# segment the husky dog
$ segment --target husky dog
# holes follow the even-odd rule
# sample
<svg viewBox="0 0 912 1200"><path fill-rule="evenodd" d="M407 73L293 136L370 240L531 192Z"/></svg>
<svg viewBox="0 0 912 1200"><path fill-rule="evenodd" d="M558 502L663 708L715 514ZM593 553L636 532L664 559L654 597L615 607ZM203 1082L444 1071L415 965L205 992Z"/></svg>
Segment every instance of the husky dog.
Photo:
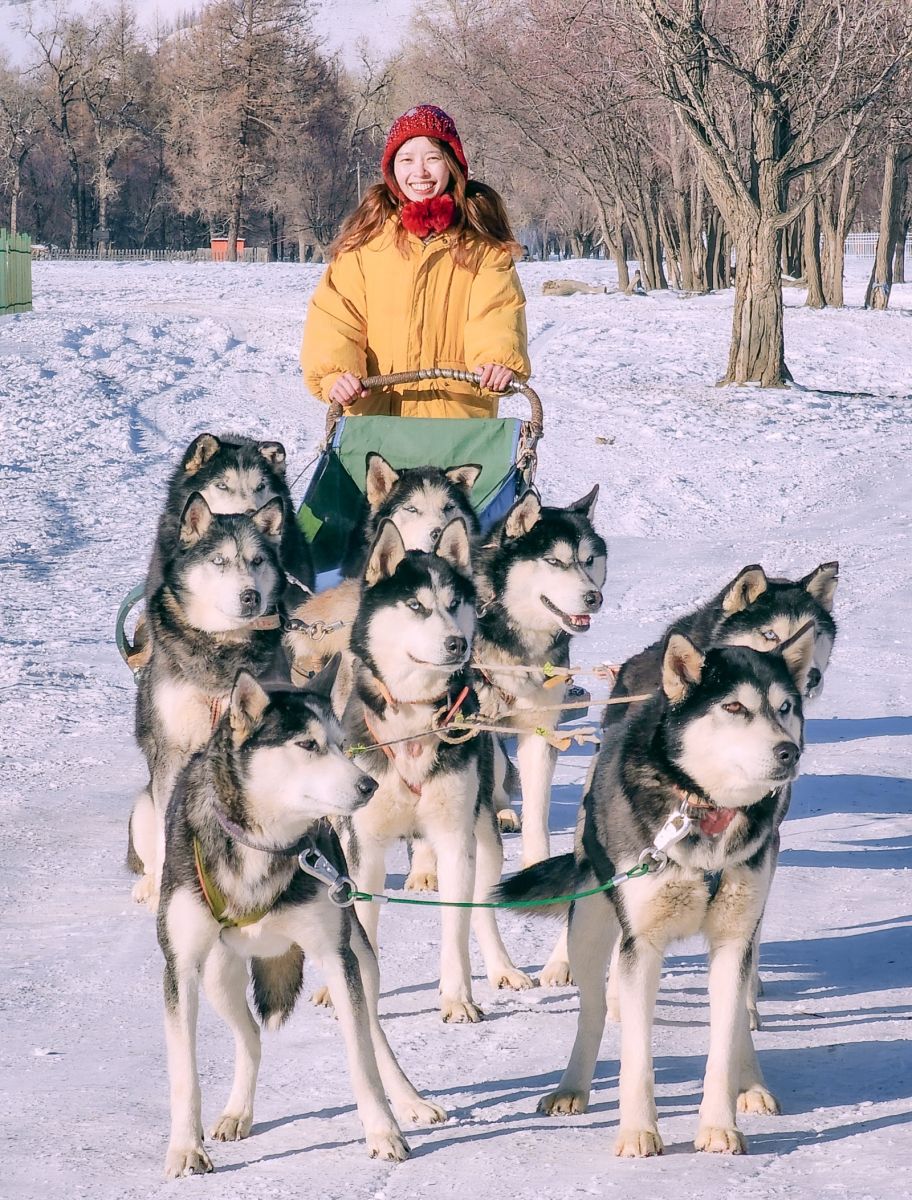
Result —
<svg viewBox="0 0 912 1200"><path fill-rule="evenodd" d="M791 637L809 620L814 621L814 652L804 687L805 698L811 698L821 693L823 676L828 664L836 634L832 610L838 578L838 562L823 563L797 582L768 577L760 565L747 566L708 603L672 624L663 637L624 663L612 691L612 696L633 695L659 687L664 646L673 633L683 634L701 648L725 644L749 646L759 651L774 649ZM623 719L625 705L606 706L603 724Z"/></svg>
<svg viewBox="0 0 912 1200"><path fill-rule="evenodd" d="M754 937L761 920L773 872L780 822L803 746L802 694L814 641L804 632L767 655L742 647L718 647L703 653L682 634L672 634L663 655L661 690L607 730L581 816L574 852L523 872L501 886L499 895L510 899L565 894L603 884L640 863L646 850L651 871L608 892L578 901L571 910L569 943L572 974L580 990L580 1018L571 1059L557 1090L544 1097L539 1106L547 1115L585 1111L606 1015L604 977L616 928L620 926L622 944L619 967L621 1019L620 1120L615 1152L626 1157L660 1153L651 1052L651 1028L664 951L673 940L701 933L710 944L710 1045L695 1148L715 1152L742 1153L746 1145L736 1123L736 1112L778 1112L777 1103L764 1084L752 1043L745 1002ZM655 844L670 832L665 869Z"/></svg>
<svg viewBox="0 0 912 1200"><path fill-rule="evenodd" d="M352 626L360 598L360 581L368 551L382 520L391 520L397 526L407 549L432 552L445 526L458 516L466 523L473 545L479 534L478 520L470 502L470 493L482 470L473 463L444 469L428 466L396 470L376 451L366 455L365 510L353 532L342 570L346 581L309 599L291 612L292 623L284 642L296 681L320 669L336 652L347 650Z"/></svg>
<svg viewBox="0 0 912 1200"><path fill-rule="evenodd" d="M164 817L174 782L192 754L208 740L240 668L259 676L273 669L280 650L279 616L272 611L284 585L279 558L284 522L284 504L276 496L251 516L213 514L203 495L192 494L181 515L175 548L162 563L162 582L147 604L147 618L153 649L151 661L139 678L136 713L136 737L147 759L150 777L149 789L138 798L131 817L128 866L144 875L134 888L134 898L155 908L164 854Z"/></svg>
<svg viewBox="0 0 912 1200"><path fill-rule="evenodd" d="M281 500L284 516L280 555L281 563L296 591L293 600L304 599L298 584L312 590L314 583L313 568L308 544L296 522L293 504L286 478L286 450L279 441L257 441L231 433L219 437L207 432L194 439L169 479L166 505L160 518L146 586L147 602L161 584L164 564L172 553L179 538L182 514L191 495L197 493L203 497L212 513L250 515L276 496Z"/></svg>
<svg viewBox="0 0 912 1200"><path fill-rule="evenodd" d="M458 518L445 527L432 553L407 551L397 526L389 519L380 526L366 566L362 598L351 635L355 682L343 718L348 742L365 748L356 761L380 783L372 800L339 827L346 856L360 889L377 893L385 885L387 848L398 839L423 838L437 854L441 899L462 902L483 898L501 876L502 846L492 802L494 742L484 733L454 745L429 733L461 698L475 627L475 590L471 579L470 542L465 523ZM449 1022L479 1021L482 1015L472 997L469 955L469 912L463 909L443 908L440 986L442 1018ZM483 952L488 977L495 987L528 988L533 982L513 965L502 942L491 910L477 910L471 920ZM377 907L359 906L359 916L372 944L377 948Z"/></svg>
<svg viewBox="0 0 912 1200"><path fill-rule="evenodd" d="M546 687L545 663L568 666L571 636L589 630L591 615L601 609L606 571L606 544L591 525L599 489L596 485L589 494L565 508L543 507L535 491L526 492L487 538L477 565L480 612L473 659L480 677L479 695L482 711L498 720L507 715L518 732L517 760L522 794L523 860L528 866L549 856L548 815L556 752L535 728L554 729L560 718L559 706L565 689ZM503 812L509 809L509 800L501 787L497 807ZM526 673L513 669L524 666L543 668Z"/></svg>
<svg viewBox="0 0 912 1200"><path fill-rule="evenodd" d="M193 757L178 782L168 809L166 852L157 932L165 960L164 991L171 1102L171 1135L164 1168L169 1178L213 1170L203 1142L195 1041L199 982L234 1034L236 1053L233 1087L224 1111L210 1133L215 1141L237 1140L250 1134L260 1053L260 1033L246 1000L248 977L252 972L254 1008L265 1026L276 1029L290 1014L300 990L305 953L318 961L327 979L346 1046L355 1099L371 1156L401 1162L410 1152L384 1093L402 1121L440 1122L446 1113L421 1098L400 1068L380 1026L377 1013L378 977L376 958L355 915L331 902L326 885L299 870L296 857L305 835L341 874L346 870L338 842L322 818L346 818L370 801L377 784L346 758L328 697L335 671L335 663L305 691L266 692L248 672L239 672L225 713L205 747Z"/></svg>

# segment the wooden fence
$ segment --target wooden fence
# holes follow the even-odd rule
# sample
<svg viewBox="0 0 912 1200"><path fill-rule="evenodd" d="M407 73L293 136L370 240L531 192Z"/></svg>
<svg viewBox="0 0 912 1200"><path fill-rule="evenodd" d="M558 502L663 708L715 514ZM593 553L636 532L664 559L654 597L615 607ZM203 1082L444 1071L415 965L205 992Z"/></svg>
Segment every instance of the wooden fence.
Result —
<svg viewBox="0 0 912 1200"><path fill-rule="evenodd" d="M5 230L0 230L0 315L31 311L32 307L32 291L30 237L24 234L10 234Z"/></svg>
<svg viewBox="0 0 912 1200"><path fill-rule="evenodd" d="M53 247L37 246L32 248L32 257L36 259L49 260L136 261L180 261L185 262L212 261L212 252L210 248L202 248L189 250L116 249L74 250ZM238 256L239 261L248 262L268 262L268 250L264 247L245 247L243 253Z"/></svg>

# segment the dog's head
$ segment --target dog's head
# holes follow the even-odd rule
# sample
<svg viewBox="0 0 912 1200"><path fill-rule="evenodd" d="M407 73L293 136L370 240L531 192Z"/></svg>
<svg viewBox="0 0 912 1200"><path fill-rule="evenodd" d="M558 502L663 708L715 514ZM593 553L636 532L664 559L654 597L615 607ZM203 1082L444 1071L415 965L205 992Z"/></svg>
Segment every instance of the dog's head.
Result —
<svg viewBox="0 0 912 1200"><path fill-rule="evenodd" d="M372 452L367 455L365 493L371 513L372 526L378 529L384 520L392 520L398 529L407 550L433 551L445 527L454 519L462 518L472 538L478 535L478 522L470 501L471 491L481 472L482 467L472 464L452 467L445 470L429 466L396 470L378 453Z"/></svg>
<svg viewBox="0 0 912 1200"><path fill-rule="evenodd" d="M340 659L337 654L322 672L309 681L303 689L265 690L248 672L240 672L233 687L228 712L233 760L247 807L246 817L274 843L294 840L306 825L326 817L349 815L369 802L377 786L374 780L358 768L342 749L343 731L332 710L330 698Z"/></svg>
<svg viewBox="0 0 912 1200"><path fill-rule="evenodd" d="M589 630L591 615L600 609L603 601L602 590L606 575L606 544L593 528L592 521L598 493L597 485L588 495L564 508L543 507L535 491L527 491L513 506L503 521L492 532L482 564L482 600L497 599L517 625L536 634L555 636L559 633L573 634Z"/></svg>
<svg viewBox="0 0 912 1200"><path fill-rule="evenodd" d="M186 451L172 483L184 497L191 491L201 494L213 513L242 513L251 515L275 496L287 497L287 485L285 479L286 453L283 445L276 441L257 441L233 435L224 435L220 438L210 433L204 433L195 438Z"/></svg>
<svg viewBox="0 0 912 1200"><path fill-rule="evenodd" d="M214 514L202 494L195 493L188 499L181 516L179 534L179 553L166 567L166 581L194 627L209 632L221 632L243 628L246 623L265 613L275 605L283 585L278 552L284 525L284 506L280 497L273 498L252 515Z"/></svg>
<svg viewBox="0 0 912 1200"><path fill-rule="evenodd" d="M802 682L805 677L815 647L811 624L773 652L761 653L746 647L719 646L703 653L682 634L671 634L664 651L662 686L668 704L664 722L666 746L671 763L722 809L749 806L796 777L803 744Z"/></svg>
<svg viewBox="0 0 912 1200"><path fill-rule="evenodd" d="M804 679L798 681L804 698L820 695L824 673L828 665L836 633L836 626L831 614L838 578L838 563L829 561L797 581L768 578L760 566L746 567L730 586L722 605L725 614L713 640L721 644L748 646L760 652L773 650L787 642L809 621L813 622L813 653Z"/></svg>
<svg viewBox="0 0 912 1200"><path fill-rule="evenodd" d="M384 521L373 542L365 571L360 605L352 630L352 650L380 677L396 697L439 695L448 682L468 661L475 629L475 590L472 582L469 534L463 521L458 518L446 525L432 553L407 550L397 526L390 520Z"/></svg>

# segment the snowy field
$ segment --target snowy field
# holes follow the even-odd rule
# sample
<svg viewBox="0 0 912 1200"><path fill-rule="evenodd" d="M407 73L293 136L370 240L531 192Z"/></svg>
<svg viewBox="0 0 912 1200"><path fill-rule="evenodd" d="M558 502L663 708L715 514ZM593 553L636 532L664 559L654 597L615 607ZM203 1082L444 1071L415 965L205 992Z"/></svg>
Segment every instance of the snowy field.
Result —
<svg viewBox="0 0 912 1200"><path fill-rule="evenodd" d="M384 912L381 1014L407 1072L452 1114L446 1126L409 1133L414 1158L395 1168L367 1159L333 1018L303 1003L284 1032L266 1037L256 1123L249 1141L213 1147L216 1175L166 1185L162 1176L168 1121L159 955L151 916L132 905L124 857L128 809L145 772L132 738L133 683L113 644L117 603L143 572L167 472L186 443L201 430L237 430L286 442L293 476L314 457L326 410L305 396L296 363L301 323L318 268L275 265L36 263L34 313L0 319L2 422L2 823L0 827L0 1195L102 1200L188 1195L216 1200L316 1195L353 1200L615 1197L769 1197L889 1200L912 1194L912 793L911 509L912 286L896 287L889 313L862 312L863 264L850 260L849 308L832 313L803 310L803 292L787 290L787 358L800 387L779 391L715 389L726 359L732 295L542 298L541 281L565 275L612 283L609 264L525 264L533 363L547 418L539 484L550 502L570 501L600 482L599 524L611 547L604 611L573 654L578 663L623 659L750 561L792 577L839 558L838 641L823 695L810 710L805 755L764 930L761 1062L785 1115L742 1118L751 1153L743 1158L696 1156L691 1147L708 1035L704 964L698 946L685 944L666 966L655 1036L658 1106L667 1155L650 1161L615 1160L618 1030L606 1029L590 1113L574 1119L535 1116L537 1097L554 1086L567 1060L577 1017L572 989L493 994L482 978L475 993L489 1015L481 1026L442 1026L435 1005L437 921L421 912ZM206 1122L216 1116L229 1090L232 1046L224 1028L204 1008L199 1045ZM557 849L567 849L586 761L563 755L552 809ZM518 964L540 968L556 929L509 915L503 932ZM516 838L507 839L508 865L518 862Z"/></svg>

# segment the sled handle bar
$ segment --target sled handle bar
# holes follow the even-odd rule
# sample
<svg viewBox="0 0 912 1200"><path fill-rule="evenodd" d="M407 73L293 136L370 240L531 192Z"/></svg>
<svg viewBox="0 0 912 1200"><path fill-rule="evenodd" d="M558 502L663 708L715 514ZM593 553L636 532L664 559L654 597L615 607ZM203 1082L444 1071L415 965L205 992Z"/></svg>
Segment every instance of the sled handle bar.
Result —
<svg viewBox="0 0 912 1200"><path fill-rule="evenodd" d="M365 390L372 390L430 379L446 379L471 383L480 388L480 375L473 372L447 368L426 368L415 371L402 372L368 377L361 381ZM529 402L531 413L528 423L532 446L543 436L543 409L540 398L534 390L526 384L514 381L501 394L522 394ZM337 421L345 414L345 407L334 402L330 405L326 425L326 441L330 440Z"/></svg>

